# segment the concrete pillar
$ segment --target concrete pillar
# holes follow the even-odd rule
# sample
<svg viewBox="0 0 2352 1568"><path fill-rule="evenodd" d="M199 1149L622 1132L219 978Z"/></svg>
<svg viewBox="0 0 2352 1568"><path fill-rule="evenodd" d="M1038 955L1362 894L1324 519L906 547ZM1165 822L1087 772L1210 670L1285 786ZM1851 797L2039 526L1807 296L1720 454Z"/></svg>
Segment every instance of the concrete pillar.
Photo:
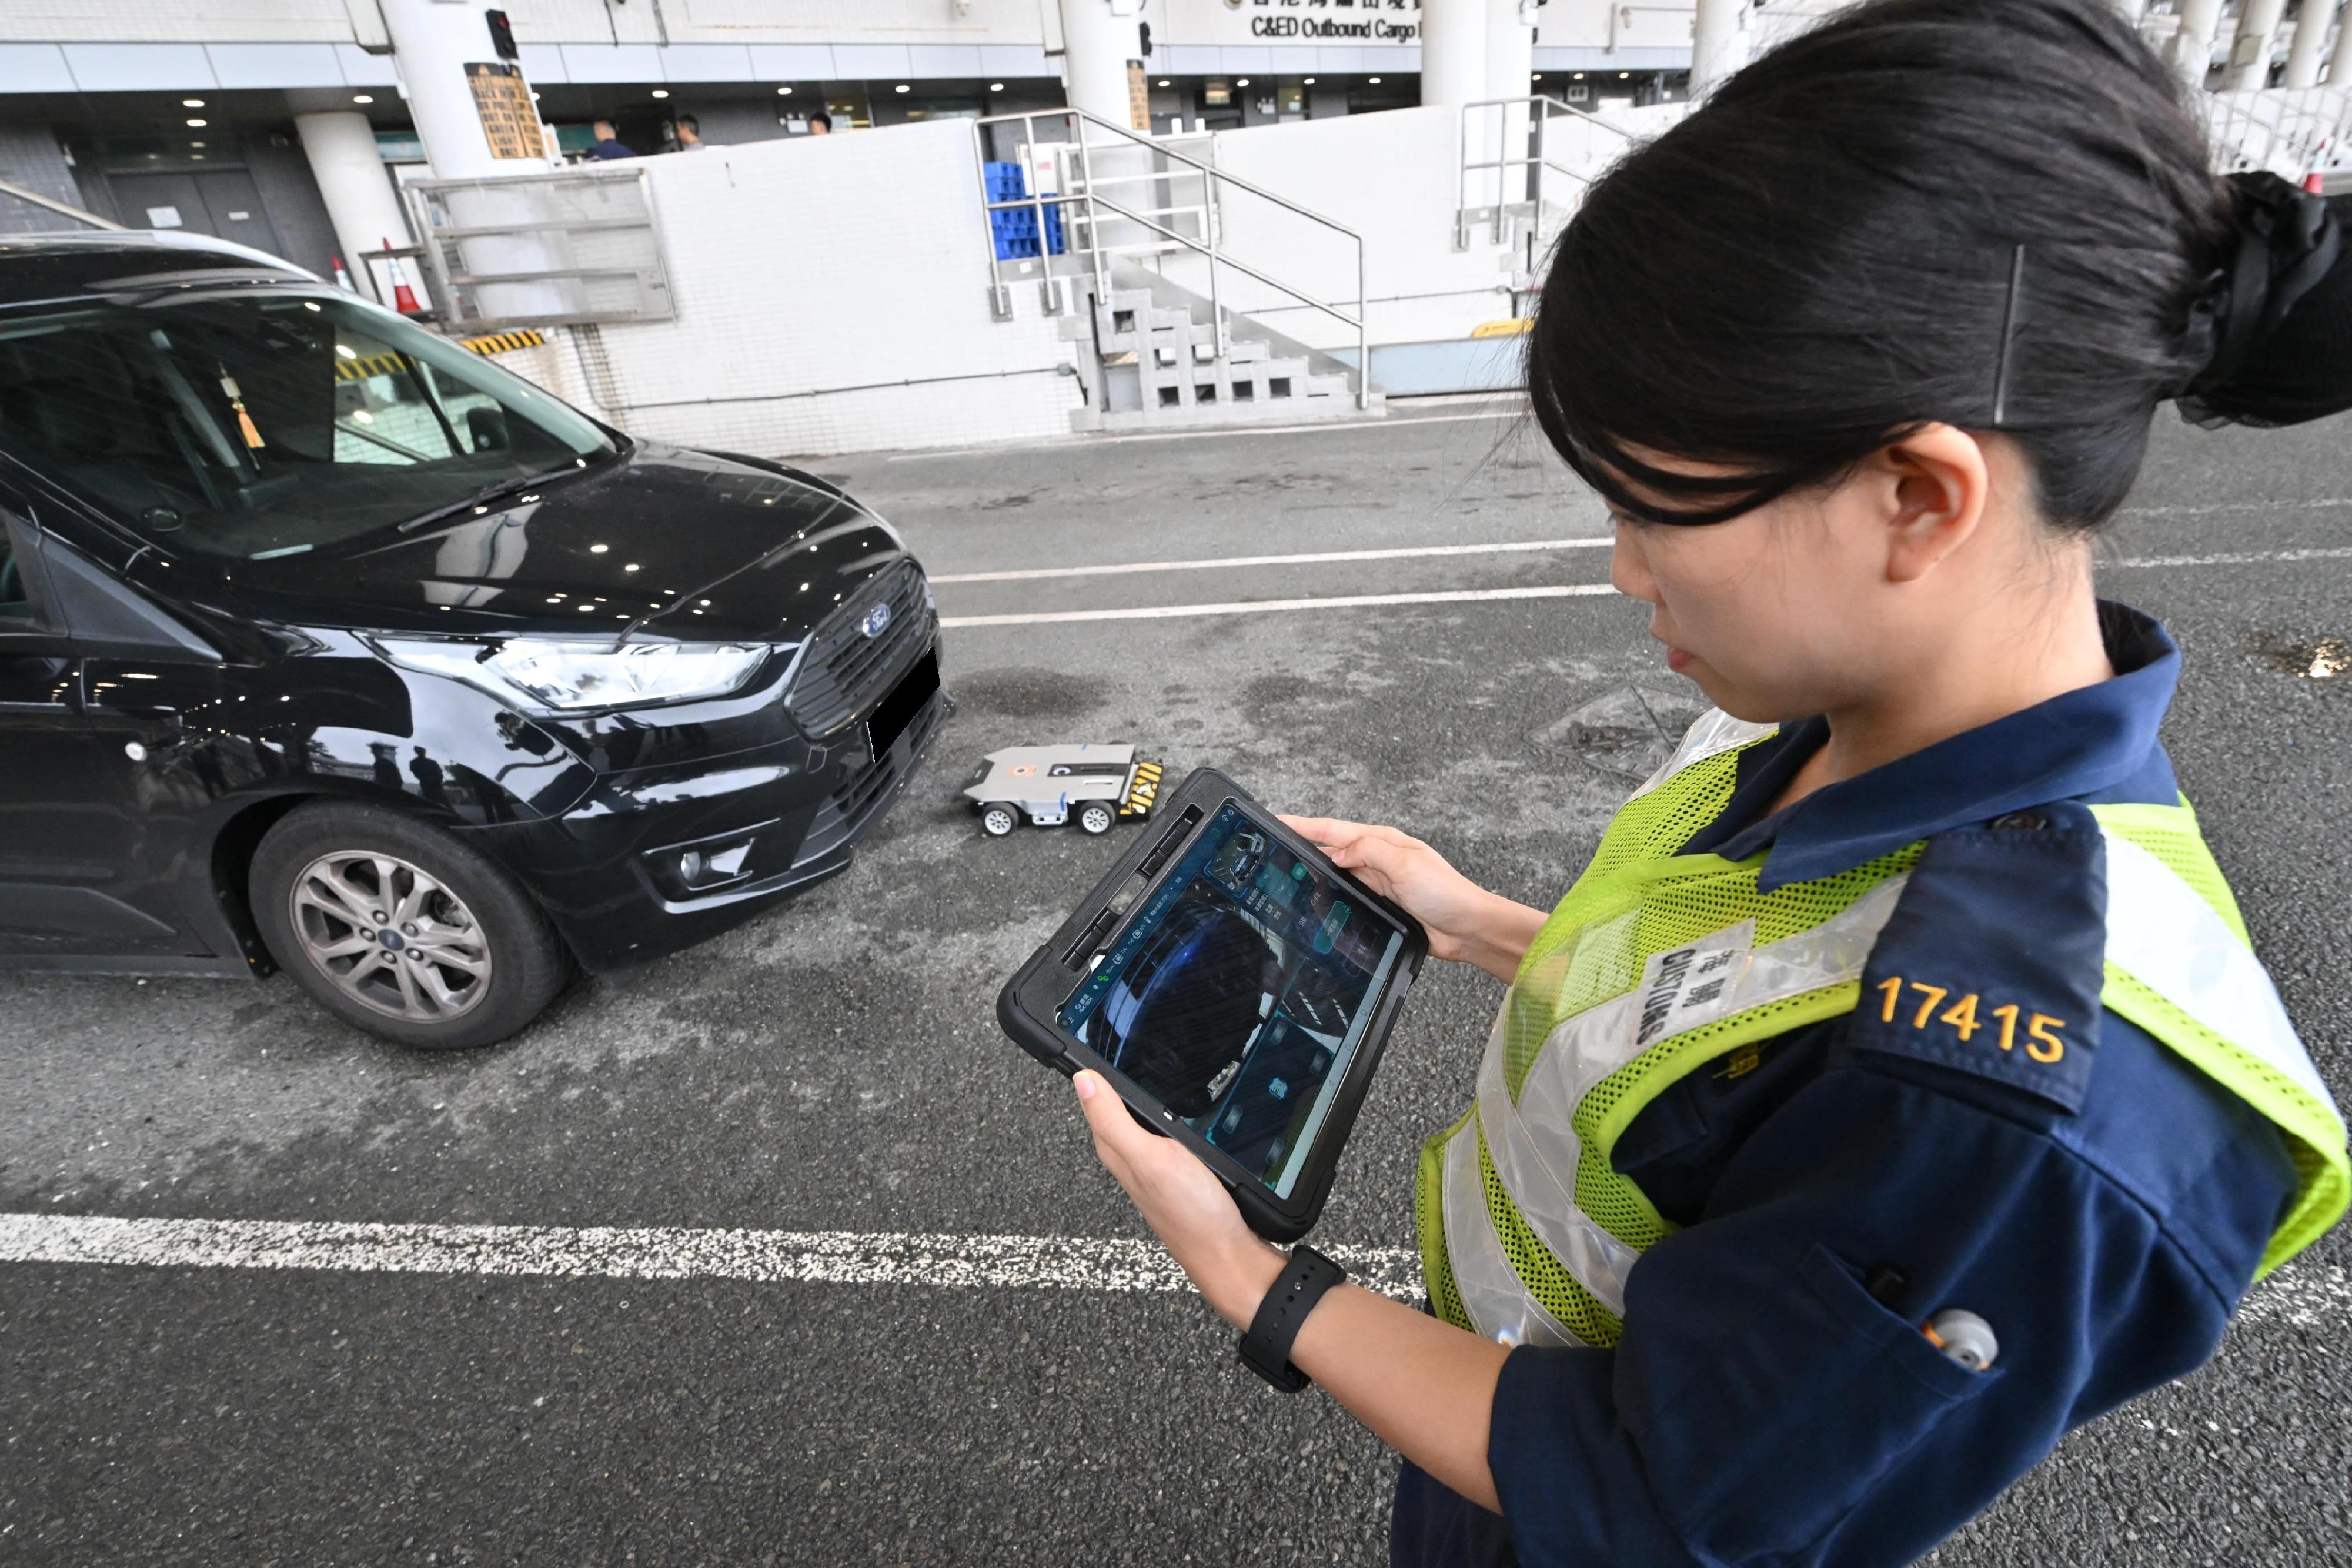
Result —
<svg viewBox="0 0 2352 1568"><path fill-rule="evenodd" d="M2171 40L2170 59L2182 80L2193 89L2203 87L2210 66L2213 42L2222 9L2222 0L2181 0L2179 26Z"/></svg>
<svg viewBox="0 0 2352 1568"><path fill-rule="evenodd" d="M2246 90L2266 88L2276 32L2284 11L2284 0L2246 0L2224 78L2225 89Z"/></svg>
<svg viewBox="0 0 2352 1568"><path fill-rule="evenodd" d="M549 167L541 140L526 136L538 155L525 158L496 158L466 67L470 64L501 64L492 47L484 13L491 7L483 0L380 0L406 101L433 172L437 178L462 179L541 171Z"/></svg>
<svg viewBox="0 0 2352 1568"><path fill-rule="evenodd" d="M1748 63L1747 0L1696 0L1689 96L1695 101Z"/></svg>
<svg viewBox="0 0 2352 1568"><path fill-rule="evenodd" d="M1488 65L1486 41L1489 0L1424 0L1422 8L1420 88L1422 104L1454 108L1486 98Z"/></svg>
<svg viewBox="0 0 2352 1568"><path fill-rule="evenodd" d="M355 110L301 112L294 117L298 134L334 231L341 258L363 296L389 305L392 298L383 263L362 264L361 253L412 243L406 215L383 162L368 116Z"/></svg>
<svg viewBox="0 0 2352 1568"><path fill-rule="evenodd" d="M1485 84L1483 99L1524 99L1530 95L1535 28L1533 6L1523 6L1522 0L1488 0L1485 45ZM1523 106L1498 106L1475 113L1491 142L1485 157L1520 158L1529 154L1529 111ZM1494 170L1490 182L1499 201L1509 204L1528 199L1528 169L1522 165Z"/></svg>
<svg viewBox="0 0 2352 1568"><path fill-rule="evenodd" d="M2284 87L2303 88L2318 84L2326 61L2328 37L2340 0L2304 0L2283 78Z"/></svg>
<svg viewBox="0 0 2352 1568"><path fill-rule="evenodd" d="M1129 61L1140 58L1139 7L1112 0L1060 0L1066 50L1064 59L1069 104L1120 127L1131 127Z"/></svg>

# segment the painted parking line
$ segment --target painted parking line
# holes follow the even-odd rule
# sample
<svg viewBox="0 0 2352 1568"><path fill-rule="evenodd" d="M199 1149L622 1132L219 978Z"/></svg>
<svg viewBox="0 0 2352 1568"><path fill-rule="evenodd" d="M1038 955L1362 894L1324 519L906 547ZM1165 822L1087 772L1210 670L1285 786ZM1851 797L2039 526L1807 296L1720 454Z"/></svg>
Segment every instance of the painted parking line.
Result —
<svg viewBox="0 0 2352 1568"><path fill-rule="evenodd" d="M941 616L943 629L1107 621L1163 619L1299 611L1611 595L1617 591L1606 582L1378 594L1326 596L1072 611ZM1089 575L1103 571L1181 570L1190 566L1269 564L1487 551L1507 549L1538 549L1604 543L1608 540L1534 541L1516 546L1424 547L1391 551L1336 552L1297 557L1238 558L1198 562L1142 563L1130 567L1057 569L937 578L934 582L996 580L1016 578ZM2192 556L2116 558L2099 563L2110 569L2207 567L2352 559L2352 547L2220 553Z"/></svg>
<svg viewBox="0 0 2352 1568"><path fill-rule="evenodd" d="M934 584L1036 580L1201 570L1215 570L1281 565L1313 565L1325 563L1545 551L1585 548L1610 548L1614 539L1604 536L1542 540L1387 548L1289 554L1249 556L933 575L929 580Z"/></svg>
<svg viewBox="0 0 2352 1568"><path fill-rule="evenodd" d="M2270 551L2229 552L2161 557L2119 558L2100 564L2122 568L2198 567L2274 563L2352 559L2352 548L2315 548Z"/></svg>
<svg viewBox="0 0 2352 1568"><path fill-rule="evenodd" d="M940 617L942 628L1170 618L1507 600L1526 600L1616 594L1608 582L1491 589L1319 597L1076 611Z"/></svg>
<svg viewBox="0 0 2352 1568"><path fill-rule="evenodd" d="M89 1217L0 1213L0 1262L524 1277L713 1280L973 1288L1021 1288L1159 1293L1191 1288L1181 1270L1156 1243L1120 1238L362 1223ZM1402 1299L1418 1299L1418 1258L1409 1248L1333 1247L1327 1249L1366 1285Z"/></svg>
<svg viewBox="0 0 2352 1568"><path fill-rule="evenodd" d="M1352 431L1388 431L1404 425L1519 418L1525 410L1513 400L1503 400L1501 406L1473 413L1425 415L1392 415L1384 419L1362 420L1339 417L1285 425L1226 425L1188 430L1051 438L1045 441L901 452L888 455L890 463L1066 447L1076 450L1118 444L1173 441L1227 436L1265 436Z"/></svg>
<svg viewBox="0 0 2352 1568"><path fill-rule="evenodd" d="M1191 1288L1181 1272L1156 1243L1122 1238L408 1224L92 1217L0 1213L0 1263L516 1277L730 1281L979 1289L1053 1289L1128 1293L1180 1291ZM2238 1314L2243 1323L2280 1322L2339 1332L2352 1322L2352 1277L2344 1267L2291 1263L2252 1290ZM1327 1247L1360 1282L1400 1300L1419 1299L1419 1257L1409 1248Z"/></svg>

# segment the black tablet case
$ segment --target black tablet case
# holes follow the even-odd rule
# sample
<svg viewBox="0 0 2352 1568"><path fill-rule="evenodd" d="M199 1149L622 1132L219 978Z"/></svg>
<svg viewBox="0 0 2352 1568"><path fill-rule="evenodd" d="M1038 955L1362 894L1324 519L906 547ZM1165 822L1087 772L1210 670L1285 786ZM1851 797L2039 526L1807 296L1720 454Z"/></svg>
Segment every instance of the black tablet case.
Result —
<svg viewBox="0 0 2352 1568"><path fill-rule="evenodd" d="M1328 1197L1339 1158L1391 1031L1427 952L1427 935L1413 916L1374 893L1283 824L1222 772L1197 768L1168 797L1111 871L1001 990L996 1007L1000 1025L1013 1041L1066 1077L1089 1066L1105 1074L1143 1126L1185 1142L1226 1183L1252 1229L1277 1243L1294 1241L1311 1230ZM1406 936L1397 964L1336 1092L1291 1198L1282 1200L1166 1112L1151 1096L1104 1063L1058 1023L1059 1009L1089 972L1090 959L1114 940L1228 800L1236 804L1258 829L1393 921ZM1200 811L1188 824L1189 807Z"/></svg>

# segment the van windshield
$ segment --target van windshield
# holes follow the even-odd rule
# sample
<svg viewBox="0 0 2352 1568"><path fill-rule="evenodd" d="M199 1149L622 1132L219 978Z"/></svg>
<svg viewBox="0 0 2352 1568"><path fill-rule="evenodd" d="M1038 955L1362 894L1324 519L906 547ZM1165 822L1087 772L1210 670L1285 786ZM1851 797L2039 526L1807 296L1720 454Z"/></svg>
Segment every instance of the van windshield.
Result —
<svg viewBox="0 0 2352 1568"><path fill-rule="evenodd" d="M183 295L151 303L108 300L0 316L0 450L121 517L168 552L251 559L315 550L436 512L499 484L593 464L616 450L604 431L539 388L394 315L334 294L259 290Z"/></svg>

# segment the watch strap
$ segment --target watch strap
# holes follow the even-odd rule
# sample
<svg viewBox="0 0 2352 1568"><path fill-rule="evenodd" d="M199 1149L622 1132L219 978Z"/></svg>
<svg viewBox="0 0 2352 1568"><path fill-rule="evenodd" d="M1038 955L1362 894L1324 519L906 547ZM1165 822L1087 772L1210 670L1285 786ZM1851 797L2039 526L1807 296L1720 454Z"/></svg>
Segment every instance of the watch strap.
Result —
<svg viewBox="0 0 2352 1568"><path fill-rule="evenodd" d="M1324 1294L1346 1278L1345 1270L1317 1249L1301 1243L1293 1249L1286 1267L1262 1301L1246 1333L1241 1337L1238 1351L1241 1361L1279 1390L1297 1393L1312 1380L1289 1362L1289 1354L1300 1327Z"/></svg>

